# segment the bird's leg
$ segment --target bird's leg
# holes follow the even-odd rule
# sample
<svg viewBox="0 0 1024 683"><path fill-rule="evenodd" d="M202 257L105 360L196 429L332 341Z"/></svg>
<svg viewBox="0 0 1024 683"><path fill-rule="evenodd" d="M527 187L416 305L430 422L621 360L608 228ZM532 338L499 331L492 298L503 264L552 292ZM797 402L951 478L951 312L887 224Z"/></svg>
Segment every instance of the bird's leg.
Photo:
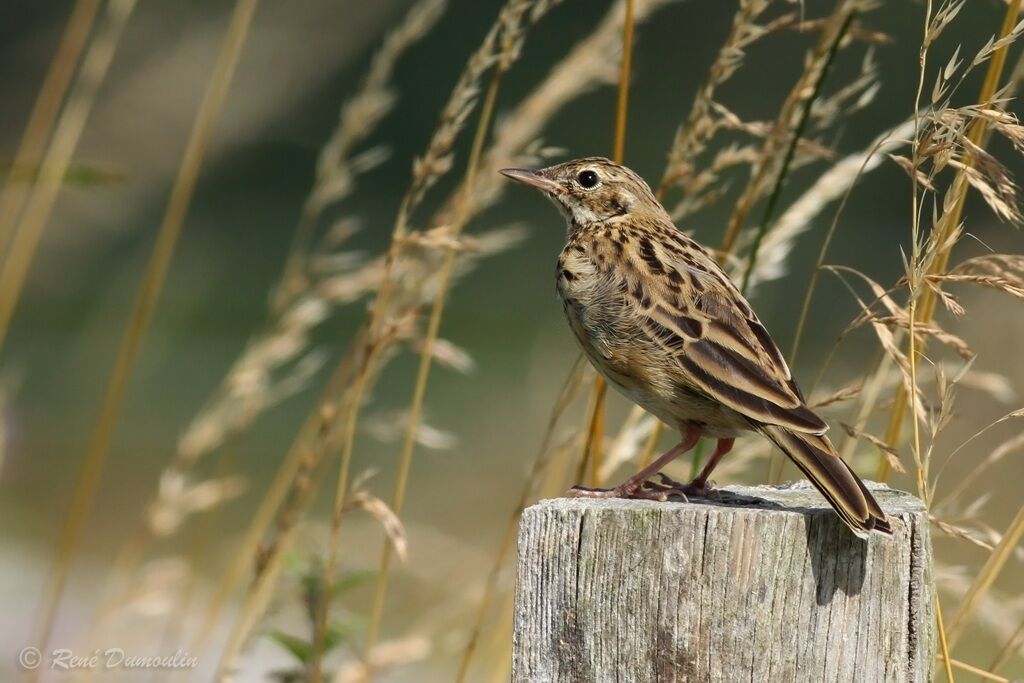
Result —
<svg viewBox="0 0 1024 683"><path fill-rule="evenodd" d="M620 485L610 489L587 488L575 485L570 491L570 495L578 497L605 498L623 498L640 497L645 498L664 497L649 495L653 492L644 491L642 487L646 480L670 462L693 447L699 439L701 432L698 427L691 427L681 442L667 451Z"/></svg>
<svg viewBox="0 0 1024 683"><path fill-rule="evenodd" d="M722 458L733 448L735 438L718 439L717 448L702 469L699 475L688 484L677 482L661 474L665 494L678 493L685 495L702 495L707 492L709 477Z"/></svg>
<svg viewBox="0 0 1024 683"><path fill-rule="evenodd" d="M722 458L733 448L735 438L719 439L715 452L702 469L700 473L689 485L702 490L707 487L707 483L711 474Z"/></svg>

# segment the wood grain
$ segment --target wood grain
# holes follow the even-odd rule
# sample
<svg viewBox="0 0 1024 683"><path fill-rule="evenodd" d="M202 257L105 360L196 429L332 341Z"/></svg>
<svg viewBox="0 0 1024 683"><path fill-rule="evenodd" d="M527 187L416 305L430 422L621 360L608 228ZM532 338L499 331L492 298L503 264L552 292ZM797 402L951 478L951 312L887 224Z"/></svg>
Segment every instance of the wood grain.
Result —
<svg viewBox="0 0 1024 683"><path fill-rule="evenodd" d="M935 650L931 549L926 509L916 497L878 485L869 485L893 521L894 537L875 535L863 542L852 534L808 483L778 487L727 487L718 490L718 500L673 503L621 500L556 499L543 501L525 510L520 527L512 679L514 683L568 681L668 682L673 681L907 681L930 681Z"/></svg>

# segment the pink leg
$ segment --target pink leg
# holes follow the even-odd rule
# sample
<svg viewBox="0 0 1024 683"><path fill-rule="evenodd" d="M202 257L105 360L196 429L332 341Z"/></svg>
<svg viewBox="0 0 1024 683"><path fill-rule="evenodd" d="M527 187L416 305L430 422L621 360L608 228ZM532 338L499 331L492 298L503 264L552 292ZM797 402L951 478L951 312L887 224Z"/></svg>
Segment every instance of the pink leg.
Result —
<svg viewBox="0 0 1024 683"><path fill-rule="evenodd" d="M722 458L733 448L735 438L719 439L716 449L702 469L699 475L688 484L684 484L675 481L665 475L660 475L663 483L659 485L665 495L673 493L680 493L685 496L690 495L699 496L707 493L709 477Z"/></svg>
<svg viewBox="0 0 1024 683"><path fill-rule="evenodd" d="M733 448L735 438L719 439L715 451L703 468L698 477L691 482L690 486L700 489L706 488L709 477L724 455L725 455Z"/></svg>
<svg viewBox="0 0 1024 683"><path fill-rule="evenodd" d="M689 430L680 443L667 451L620 485L610 489L596 489L574 486L570 491L570 495L578 497L609 498L632 497L636 494L641 493L642 486L647 479L673 460L693 447L699 439L701 433L699 427L694 427Z"/></svg>

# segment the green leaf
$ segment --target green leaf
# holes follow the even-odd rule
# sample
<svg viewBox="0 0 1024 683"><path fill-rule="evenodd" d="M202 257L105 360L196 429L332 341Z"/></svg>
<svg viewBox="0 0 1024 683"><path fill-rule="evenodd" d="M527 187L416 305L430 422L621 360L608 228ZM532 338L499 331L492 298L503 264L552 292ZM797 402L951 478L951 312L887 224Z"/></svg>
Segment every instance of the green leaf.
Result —
<svg viewBox="0 0 1024 683"><path fill-rule="evenodd" d="M312 653L312 644L301 638L279 631L272 631L267 634L270 639L276 642L293 655L300 663L304 664L308 662Z"/></svg>
<svg viewBox="0 0 1024 683"><path fill-rule="evenodd" d="M367 584L373 581L378 573L374 570L354 570L341 575L337 578L333 585L332 598L336 599L343 594L354 589Z"/></svg>

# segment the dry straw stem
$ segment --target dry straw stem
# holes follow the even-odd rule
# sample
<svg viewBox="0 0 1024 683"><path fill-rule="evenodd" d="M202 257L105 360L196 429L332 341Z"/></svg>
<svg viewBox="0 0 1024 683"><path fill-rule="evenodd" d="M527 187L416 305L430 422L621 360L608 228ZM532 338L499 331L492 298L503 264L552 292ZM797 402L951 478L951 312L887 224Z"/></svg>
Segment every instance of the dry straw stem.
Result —
<svg viewBox="0 0 1024 683"><path fill-rule="evenodd" d="M968 185L967 172L972 157L968 156L964 167L958 169L949 192L952 198L950 208L942 214L935 228L935 243L941 246L925 272L929 275L942 274L946 269L955 239L951 239L958 233ZM984 104L990 103L998 90L1009 44L1004 44L994 52L989 65L978 101ZM897 392L886 433L885 440L890 444L898 444L909 397L901 386ZM937 297L932 289L926 288L920 295L920 306L914 306L915 321L925 323L930 321L934 313ZM1007 36L1012 32L1020 12L1021 0L1013 0L1009 3L1000 31L1000 38ZM973 147L983 148L989 121L978 117L970 128L967 139ZM887 460L881 459L877 476L880 481L886 481L890 475ZM913 218L915 231L918 224L918 208L917 177L915 173L914 178L914 211ZM921 84L924 77L924 62L928 43L932 38L926 35L922 49ZM915 366L922 349L915 349L910 362ZM914 156L916 162L918 151L918 145L915 139ZM998 108L999 103L992 103L993 108ZM919 85L918 102L921 95ZM913 345L913 336L909 339Z"/></svg>
<svg viewBox="0 0 1024 683"><path fill-rule="evenodd" d="M381 351L395 345L387 330L403 324L421 302L427 283L423 281L406 283L415 299L411 302L399 300L399 308L404 307L409 313L391 313L393 293L409 299L410 291L395 291L396 261L406 248L423 241L422 249L437 250L443 243L446 253L453 253L458 240L450 236L442 240L424 240L429 234L409 233L408 221L427 189L451 168L451 149L468 116L477 104L479 79L494 64L510 64L518 54L519 39L508 14L504 14L487 35L480 49L474 54L459 80L442 114L442 119L425 153L414 165L412 183L401 203L395 223L392 243L384 260L378 295L371 310L368 322L354 344L353 354L358 360L355 379L345 384L353 388L339 410L346 415L341 471L346 471L351 458L359 408ZM307 437L301 435L272 486L275 500L261 504L261 514L246 533L246 546L254 548L287 491L291 481L301 470L301 457ZM236 563L220 590L213 609L208 612L202 636L204 640L230 591L240 578L245 565ZM244 637L234 639L238 647L262 610L261 588L251 590L244 609L250 616L238 628ZM405 272L402 279L431 278L436 274L436 266L421 273ZM288 523L274 549L287 539L294 524ZM303 433L315 432L319 418L309 422ZM501 248L500 240L489 249ZM344 495L344 487L339 487L339 495ZM426 351L433 356L433 347Z"/></svg>
<svg viewBox="0 0 1024 683"><path fill-rule="evenodd" d="M506 526L490 569L485 580L483 593L472 624L455 679L456 683L463 683L466 679L483 627L484 620L497 591L498 583L505 560L515 540L519 517L540 485L541 479L553 458L552 443L555 431L566 411L576 399L582 384L579 370L583 367L584 359L580 354L568 374L553 408L540 445L531 464L525 481L516 504L506 522Z"/></svg>
<svg viewBox="0 0 1024 683"><path fill-rule="evenodd" d="M183 470L204 454L220 446L230 435L247 429L258 415L287 393L269 383L274 372L292 362L308 348L311 330L329 317L331 306L349 304L378 285L382 271L380 262L366 264L351 273L329 273L325 276L312 270L318 254L308 249L308 242L325 206L344 200L354 189L357 175L380 157L374 153L353 156L353 149L370 135L397 100L389 80L395 64L407 48L433 28L444 7L442 0L420 0L388 36L372 60L370 71L357 93L342 106L339 121L319 157L314 184L305 202L282 277L275 290L269 324L254 337L228 372L216 394L193 421L179 443L177 458ZM329 235L328 247L334 247L356 229L352 221L337 223ZM295 370L303 372L286 384L291 387L301 385L312 363L300 361Z"/></svg>
<svg viewBox="0 0 1024 683"><path fill-rule="evenodd" d="M299 224L290 247L280 285L275 295L275 309L279 311L310 285L302 274L307 261L310 242L323 209L351 192L354 179L351 156L353 149L371 133L384 116L392 110L397 99L397 93L391 83L393 72L400 57L435 26L446 8L448 0L422 0L412 6L399 25L388 34L375 54L358 93L341 108L338 124L319 154L314 185L302 208Z"/></svg>
<svg viewBox="0 0 1024 683"><path fill-rule="evenodd" d="M507 164L506 160L514 157L514 150L522 148L539 133L542 127L559 108L579 95L600 84L613 82L616 74L611 58L615 45L626 21L621 3L615 3L590 35L578 44L525 99L497 130L492 147L485 157L476 193L477 202L493 203L501 186L496 184L494 171ZM456 679L461 682L466 677L487 612L496 592L496 580L514 536L507 533L498 548L492 568L485 583L485 589L460 664ZM569 373L560 398L553 407L538 458L547 454L554 428L571 402L567 397L576 395L588 367L580 353ZM641 23L668 0L641 0L634 5L633 24ZM509 518L509 527L514 529L519 513L533 488L532 475L527 480L519 503Z"/></svg>
<svg viewBox="0 0 1024 683"><path fill-rule="evenodd" d="M162 477L183 477L200 457L222 445L227 438L246 429L264 409L303 384L310 371L301 368L314 364L300 362L295 374L275 387L268 383L272 372L295 358L308 344L309 331L327 317L329 303L347 304L380 282L381 266L375 261L349 276L333 276L318 284L312 271L302 275L286 270L275 296L269 328L256 335L225 377L217 395L194 420L178 444L177 455ZM354 147L368 136L393 105L395 97L387 81L401 53L430 30L439 17L445 3L435 0L425 0L415 5L383 43L360 90L342 107L338 124L321 153L314 185L304 205L299 232L308 224L310 231L326 205L340 201L352 191L356 176L365 165L350 156ZM205 641L232 591L242 577L262 537L303 466L304 448L323 428L325 409L350 379L352 360L348 355L339 362L314 412L299 432L243 538L242 548L221 582L206 612L198 642ZM305 253L305 240L296 239L286 262L306 266L311 254ZM332 230L331 246L352 231L345 223ZM158 515L168 504L161 495L151 504L150 516ZM303 281L299 287L289 286L289 277ZM351 283L345 287L340 286L343 278Z"/></svg>
<svg viewBox="0 0 1024 683"><path fill-rule="evenodd" d="M904 144L913 132L915 123L909 119L879 136L864 150L847 156L825 171L811 187L783 213L764 239L761 257L754 271L752 280L755 284L781 275L781 264L790 252L797 236L809 228L813 219L830 203L841 198L812 270L794 335L793 345L789 354L789 364L795 364L810 305L829 249L838 226L839 217L843 212L855 185L863 175L879 167L889 154Z"/></svg>
<svg viewBox="0 0 1024 683"><path fill-rule="evenodd" d="M613 160L617 163L623 164L628 113L629 85L631 75L631 65L635 17L635 0L625 0L625 14L623 24L622 55L618 89L613 145ZM593 385L593 407L588 416L588 425L587 436L582 457L583 463L590 462L590 486L601 487L601 477L602 443L604 434L605 410L607 391L607 383L603 377L596 376ZM580 469L586 468L584 463Z"/></svg>
<svg viewBox="0 0 1024 683"><path fill-rule="evenodd" d="M707 78L697 94L686 118L677 131L669 152L667 163L656 193L659 199L663 198L668 189L674 185L686 186L698 182L698 175L695 170L697 158L707 148L707 144L721 125L713 110L716 90L736 72L742 63L745 49L771 30L756 23L757 18L771 5L770 0L743 0L739 4L731 25L730 31L709 70Z"/></svg>
<svg viewBox="0 0 1024 683"><path fill-rule="evenodd" d="M209 601L197 636L190 649L199 650L208 640L230 596L245 574L258 560L266 561L267 552L260 550L260 542L291 490L300 470L307 465L309 444L323 428L325 413L321 408L332 400L352 378L353 371L351 359L345 358L336 367L324 390L315 410L308 416L255 511L229 566L223 573L217 588ZM259 582L266 571L257 573L255 581ZM280 541L274 548L280 549Z"/></svg>
<svg viewBox="0 0 1024 683"><path fill-rule="evenodd" d="M830 60L833 48L854 14L865 9L869 5L861 0L843 0L837 6L824 26L817 45L808 57L803 73L788 95L782 106L773 128L766 138L751 177L739 198L727 224L720 251L726 253L731 252L750 211L769 183L780 175L790 141L796 134L801 108L817 89L813 85L820 80L822 72Z"/></svg>
<svg viewBox="0 0 1024 683"><path fill-rule="evenodd" d="M110 0L102 23L86 52L75 84L62 111L19 222L0 272L0 347L2 347L27 274L43 231L48 220L100 86L105 77L128 19L135 6L135 0Z"/></svg>
<svg viewBox="0 0 1024 683"><path fill-rule="evenodd" d="M100 0L78 0L73 9L31 113L0 197L0 254L4 251L10 239L10 235L29 189L32 177L52 131L54 123L91 30L100 5Z"/></svg>
<svg viewBox="0 0 1024 683"><path fill-rule="evenodd" d="M832 41L828 46L827 51L812 83L810 95L804 97L799 119L787 143L773 188L766 203L762 219L757 228L748 256L748 265L742 277L741 291L746 292L750 286L763 239L770 226L775 207L780 197L784 181L788 173L798 146L811 115L812 106L819 95L825 79L843 40L857 12L858 7L854 5L832 37Z"/></svg>
<svg viewBox="0 0 1024 683"><path fill-rule="evenodd" d="M935 298L927 288L924 293L923 308L919 309L918 287L913 279L921 255L918 174L911 172L912 188L912 210L911 237L913 250L906 274L911 297L907 309L909 323L907 360L910 368L910 385L898 389L886 439L892 445L898 441L908 395L913 427L913 456L919 494L929 506L932 498L928 486L930 457L922 454L921 421L918 417L918 367L919 351L914 325L920 321L927 323L933 315ZM938 253L930 265L923 269L927 272L943 272L959 231L959 221L967 194L966 175L963 168L955 176L952 189L953 207L940 218L932 244L938 246ZM969 613L964 611L971 603L966 599L953 618L951 638L947 637L938 594L935 594L935 609L941 652L947 680L952 683L953 678L950 654L950 643L954 644L959 627ZM932 17L932 4L929 0L925 16L925 36L921 49L921 67L918 86L914 101L914 112L920 112L929 44L937 36L930 36ZM991 61L983 88L981 101L987 102L994 93L1006 55L1003 50ZM1020 6L1020 0L1014 0L1008 10L1001 35L1011 32ZM915 126L912 155L915 169L921 152L919 118L915 116ZM984 125L978 120L968 137L976 147L984 135ZM879 474L889 475L889 460L883 459ZM980 586L981 574L973 586ZM991 584L980 589L983 594ZM1024 507L1020 511L1024 520Z"/></svg>
<svg viewBox="0 0 1024 683"><path fill-rule="evenodd" d="M114 366L100 405L99 414L84 457L84 465L76 484L66 521L59 539L54 573L49 583L43 610L44 638L37 642L46 642L70 568L70 560L80 538L97 488L126 392L131 373L163 284L216 122L224 101L256 8L257 0L239 0L224 38L219 55L198 110L151 256L138 291L131 315L122 336Z"/></svg>
<svg viewBox="0 0 1024 683"><path fill-rule="evenodd" d="M511 0L502 10L495 25L501 37L501 53L486 94L472 145L462 186L463 196L454 213L455 221L449 228L450 237L457 240L469 218L472 190L487 133L490 127L502 74L507 71L520 53L523 33L522 21L533 0ZM457 254L455 250L448 249L439 276L439 281L422 346L406 430L399 458L399 467L390 507L396 514L401 516L426 389L447 295ZM392 546L384 544L379 564L375 593L364 649L364 658L367 662L379 636L388 586ZM344 496L340 480L337 496Z"/></svg>
<svg viewBox="0 0 1024 683"><path fill-rule="evenodd" d="M965 629L970 623L975 612L992 587L997 577L1013 554L1024 533L1024 508L1022 506L971 585L950 622L948 630L949 647L954 647Z"/></svg>
<svg viewBox="0 0 1024 683"><path fill-rule="evenodd" d="M953 658L948 661L954 668L979 676L982 680L993 681L1000 683L1012 683L1011 680L980 668ZM944 662L947 661L944 656L940 654L939 659Z"/></svg>
<svg viewBox="0 0 1024 683"><path fill-rule="evenodd" d="M100 85L105 76L124 27L134 7L134 0L114 0L108 7L101 28L87 51L76 83L60 118L27 202L25 210L0 274L0 345L2 345L28 269L56 197ZM69 571L74 542L84 521L73 513L68 519L58 545L51 574L47 581L33 634L33 643L45 651L52 630L61 593ZM84 508L88 500L83 500L80 506ZM75 500L70 509L76 511ZM88 473L83 471L81 482Z"/></svg>
<svg viewBox="0 0 1024 683"><path fill-rule="evenodd" d="M1014 633L1009 637L1004 645L996 655L988 668L990 672L996 672L1008 661L1024 647L1024 621L1021 621L1020 625Z"/></svg>

